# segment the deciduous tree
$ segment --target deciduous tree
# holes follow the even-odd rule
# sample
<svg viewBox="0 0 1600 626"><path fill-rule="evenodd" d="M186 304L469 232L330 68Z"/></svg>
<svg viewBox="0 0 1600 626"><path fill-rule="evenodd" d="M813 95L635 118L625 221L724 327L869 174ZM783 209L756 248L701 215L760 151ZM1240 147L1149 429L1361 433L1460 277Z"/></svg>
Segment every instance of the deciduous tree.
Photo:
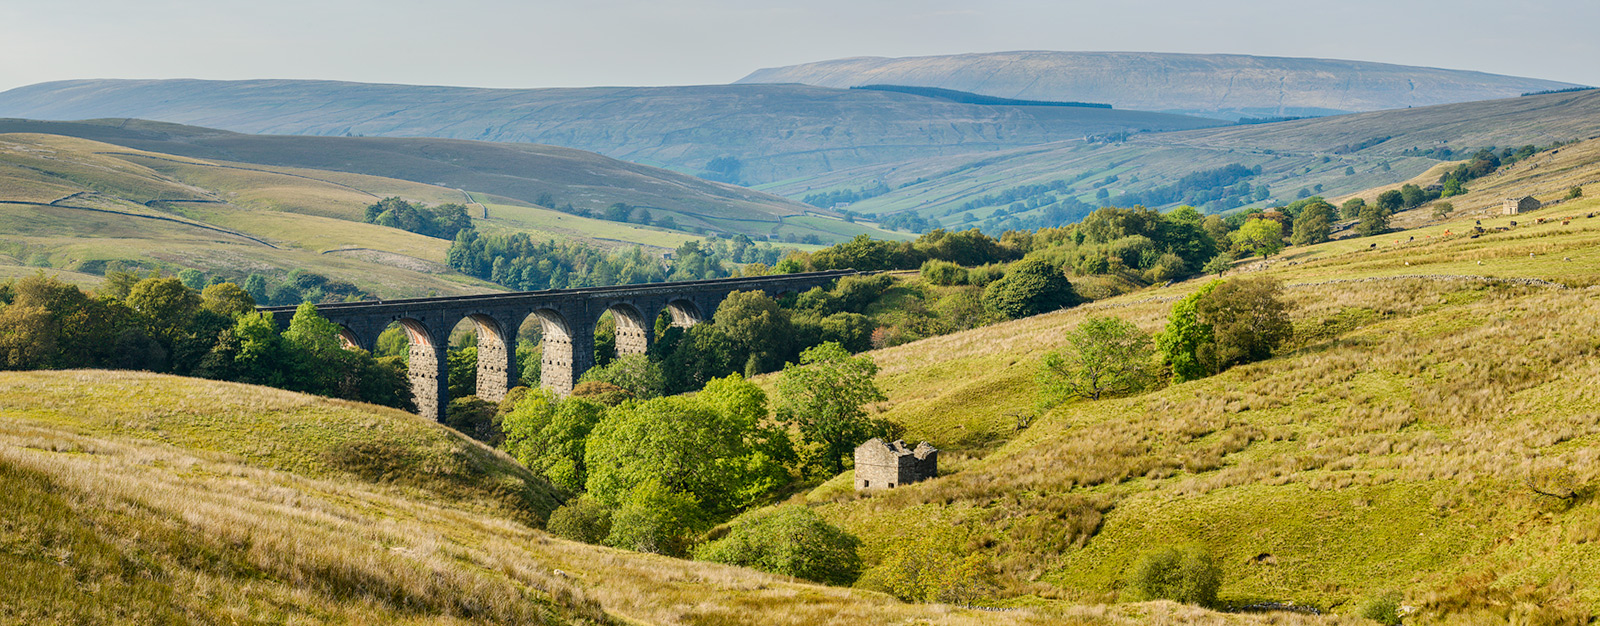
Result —
<svg viewBox="0 0 1600 626"><path fill-rule="evenodd" d="M1097 400L1106 394L1121 395L1141 390L1153 382L1153 349L1149 335L1130 322L1112 316L1091 316L1068 332L1064 349L1047 353L1042 360L1043 393L1046 404L1054 404L1067 398L1076 397Z"/></svg>

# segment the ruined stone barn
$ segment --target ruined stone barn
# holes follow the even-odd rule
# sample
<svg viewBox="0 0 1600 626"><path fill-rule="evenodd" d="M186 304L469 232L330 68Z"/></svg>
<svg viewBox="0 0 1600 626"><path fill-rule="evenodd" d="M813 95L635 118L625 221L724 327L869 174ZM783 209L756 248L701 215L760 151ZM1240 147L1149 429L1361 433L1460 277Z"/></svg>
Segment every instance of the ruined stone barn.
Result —
<svg viewBox="0 0 1600 626"><path fill-rule="evenodd" d="M1506 198L1502 204L1503 213L1506 215L1515 215L1540 209L1543 205L1540 201L1531 196L1524 196L1520 198Z"/></svg>
<svg viewBox="0 0 1600 626"><path fill-rule="evenodd" d="M937 477L937 460L938 450L926 442L919 443L914 449L908 448L903 441L886 442L879 438L873 438L859 446L854 452L854 477L857 490L888 489Z"/></svg>

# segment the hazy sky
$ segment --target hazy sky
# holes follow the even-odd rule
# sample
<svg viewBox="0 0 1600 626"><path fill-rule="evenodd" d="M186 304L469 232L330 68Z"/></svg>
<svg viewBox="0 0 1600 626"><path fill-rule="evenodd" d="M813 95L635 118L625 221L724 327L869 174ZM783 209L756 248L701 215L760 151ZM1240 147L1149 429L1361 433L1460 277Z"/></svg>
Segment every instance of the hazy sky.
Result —
<svg viewBox="0 0 1600 626"><path fill-rule="evenodd" d="M82 78L301 78L497 87L698 84L731 82L757 68L852 56L899 56L1013 50L1125 50L1340 58L1473 70L1600 85L1600 38L1592 33L1600 18L1600 0L1325 0L1313 2L1250 0L1102 0L1088 3L1015 0L817 0L812 2L576 0L562 2L486 0L0 0L0 90L50 80Z"/></svg>

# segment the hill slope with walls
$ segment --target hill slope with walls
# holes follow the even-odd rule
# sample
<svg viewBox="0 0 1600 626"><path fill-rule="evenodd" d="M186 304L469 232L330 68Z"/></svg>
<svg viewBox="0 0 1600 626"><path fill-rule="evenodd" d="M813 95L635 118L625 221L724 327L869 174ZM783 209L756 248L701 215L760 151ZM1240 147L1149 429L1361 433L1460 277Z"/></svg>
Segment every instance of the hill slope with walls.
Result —
<svg viewBox="0 0 1600 626"><path fill-rule="evenodd" d="M58 120L132 117L258 133L340 136L428 137L548 144L591 151L615 158L697 174L713 169L713 159L736 158L739 167L723 169L726 179L759 184L862 165L1000 149L1123 131L1195 128L1215 124L1213 120L1147 112L1080 108L972 105L900 93L787 85L720 85L673 87L610 87L575 89L485 89L312 81L84 80L37 84L0 93L0 116Z"/></svg>
<svg viewBox="0 0 1600 626"><path fill-rule="evenodd" d="M138 151L102 143L54 135L0 134L0 276L17 276L43 270L71 272L65 278L81 284L95 284L109 267L192 269L238 281L251 272L281 277L298 268L355 285L364 291L384 297L478 293L500 288L449 270L443 263L448 241L360 222L365 206L380 197L394 195L431 203L460 201L460 191L396 180L349 175L321 176L311 171L273 171Z"/></svg>
<svg viewBox="0 0 1600 626"><path fill-rule="evenodd" d="M130 372L0 372L0 500L8 514L0 530L0 607L19 622L116 624L270 622L307 619L344 624L790 624L935 623L953 626L1054 624L1128 626L1156 621L1208 624L1314 624L1324 620L1217 614L1165 602L1117 607L1046 607L1000 612L901 603L881 594L820 586L748 570L615 550L559 540L537 529L552 503L548 485L506 457L443 427L395 410L246 385Z"/></svg>
<svg viewBox="0 0 1600 626"><path fill-rule="evenodd" d="M1531 92L1574 87L1571 83L1466 71L1345 60L1217 54L1184 54L1137 52L1087 52L1017 51L901 58L856 57L757 70L735 84L794 83L842 88L875 84L944 88L1006 98L1110 103L1119 108L1169 112L1222 118L1323 115L1504 98Z"/></svg>
<svg viewBox="0 0 1600 626"><path fill-rule="evenodd" d="M953 531L958 545L978 554L1018 606L1044 598L1095 603L1133 598L1127 581L1143 555L1166 546L1200 546L1220 559L1224 602L1290 604L1350 615L1374 598L1396 593L1419 612L1405 623L1498 623L1531 619L1574 624L1600 612L1594 531L1600 507L1589 495L1600 482L1594 459L1600 458L1600 332L1581 322L1600 313L1600 177L1599 140L1550 151L1471 185L1483 190L1455 199L1460 215L1403 232L1288 249L1268 262L1242 261L1228 276L1272 276L1284 282L1296 334L1290 346L1273 359L1133 397L1068 403L1040 415L1034 405L1039 358L1065 344L1064 333L1091 315L1113 315L1154 333L1163 326L1172 304L1208 281L1201 279L872 353L888 398L879 416L904 424L908 443L926 439L944 450L940 478L864 498L851 492L848 472L806 496L811 507L865 539L870 560L936 546L921 539ZM1584 196L1520 216L1490 215L1487 196L1511 188L1549 200L1582 181ZM1426 206L1397 216L1397 224L1430 211Z"/></svg>
<svg viewBox="0 0 1600 626"><path fill-rule="evenodd" d="M84 138L152 152L216 161L375 176L491 195L470 200L481 204L504 205L497 212L519 214L542 203L598 213L617 201L646 209L657 219L671 216L680 228L725 233L742 233L758 238L770 235L815 235L827 242L862 232L884 233L836 219L831 213L776 196L605 157L593 153L553 146L440 139L329 137L251 135L190 126L124 119L72 122L0 119L0 133L41 133ZM640 241L625 232L638 229L621 223L576 235L625 241ZM454 191L455 202L469 201L462 191ZM659 235L641 243L659 245ZM568 216L569 227L584 220Z"/></svg>
<svg viewBox="0 0 1600 626"><path fill-rule="evenodd" d="M841 172L763 188L790 197L884 185L889 191L847 206L849 210L880 216L906 212L937 219L948 229L980 226L998 231L1008 218L1034 218L1069 198L1076 201L1076 219L1089 209L1176 184L1185 176L1234 164L1262 170L1229 184L1245 183L1270 189L1269 199L1244 203L1246 207L1292 202L1303 188L1308 195L1341 196L1408 180L1449 159L1463 159L1481 147L1547 146L1556 141L1578 141L1600 136L1600 89L1272 123L1137 135L1116 143L1067 142L986 154L932 159ZM1003 195L1030 185L1053 185L1053 189L1028 191L1013 199ZM1047 192L1049 200L1014 211L1011 203L1034 197L1044 201ZM1140 201L1160 208L1175 205Z"/></svg>

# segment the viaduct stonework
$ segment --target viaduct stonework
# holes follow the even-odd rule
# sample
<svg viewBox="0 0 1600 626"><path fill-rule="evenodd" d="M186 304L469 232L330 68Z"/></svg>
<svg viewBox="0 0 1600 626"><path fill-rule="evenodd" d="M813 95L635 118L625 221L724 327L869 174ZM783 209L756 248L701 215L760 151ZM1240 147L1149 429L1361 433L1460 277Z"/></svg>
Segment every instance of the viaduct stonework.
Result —
<svg viewBox="0 0 1600 626"><path fill-rule="evenodd" d="M446 352L450 333L464 318L475 323L478 338L477 397L493 402L501 401L518 376L515 360L516 333L528 316L537 316L543 333L542 386L565 396L581 375L593 365L594 327L603 313L610 310L616 323L616 350L619 355L646 353L654 334L653 323L663 310L669 313L674 326L686 327L709 319L731 291L763 291L773 297L788 292L801 292L858 272L843 270L754 277L557 290L322 304L317 311L339 327L344 340L353 346L372 351L380 333L396 322L404 328L409 340L409 376L418 413L433 420L442 419L449 401ZM272 314L280 328L286 327L296 311L294 306L261 307Z"/></svg>

